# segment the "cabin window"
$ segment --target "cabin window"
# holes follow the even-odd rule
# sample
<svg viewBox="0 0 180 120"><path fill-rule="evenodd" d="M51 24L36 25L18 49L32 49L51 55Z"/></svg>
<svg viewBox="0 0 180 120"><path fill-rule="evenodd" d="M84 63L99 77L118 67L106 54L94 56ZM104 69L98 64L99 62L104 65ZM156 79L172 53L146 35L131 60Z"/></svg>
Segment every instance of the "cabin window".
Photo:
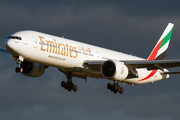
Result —
<svg viewBox="0 0 180 120"><path fill-rule="evenodd" d="M22 40L22 38L17 36L9 36L8 39L13 39Z"/></svg>

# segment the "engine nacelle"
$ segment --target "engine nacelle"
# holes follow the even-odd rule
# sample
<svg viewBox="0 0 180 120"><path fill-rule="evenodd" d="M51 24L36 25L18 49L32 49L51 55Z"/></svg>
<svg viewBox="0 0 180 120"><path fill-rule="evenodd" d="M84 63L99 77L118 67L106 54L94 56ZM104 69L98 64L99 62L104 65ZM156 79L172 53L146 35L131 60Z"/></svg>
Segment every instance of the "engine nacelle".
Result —
<svg viewBox="0 0 180 120"><path fill-rule="evenodd" d="M43 75L45 71L45 66L41 64L35 63L24 61L20 63L22 64L21 65L20 69L23 69L19 71L21 71L23 75L31 77L39 77Z"/></svg>
<svg viewBox="0 0 180 120"><path fill-rule="evenodd" d="M120 81L125 79L126 77L127 79L128 73L128 69L126 65L125 66L123 62L120 62L108 60L109 61L106 61L102 64L101 69L101 74L106 78Z"/></svg>

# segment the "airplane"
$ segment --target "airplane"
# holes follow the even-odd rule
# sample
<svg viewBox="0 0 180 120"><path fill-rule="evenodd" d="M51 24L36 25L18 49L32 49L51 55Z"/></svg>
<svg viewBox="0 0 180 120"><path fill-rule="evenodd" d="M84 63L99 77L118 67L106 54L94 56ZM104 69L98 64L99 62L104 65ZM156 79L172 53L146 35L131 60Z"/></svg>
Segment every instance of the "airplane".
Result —
<svg viewBox="0 0 180 120"><path fill-rule="evenodd" d="M31 77L39 77L43 75L46 69L50 66L58 68L58 70L66 75L68 81L62 81L61 86L67 90L76 92L78 90L78 86L73 83L72 78L75 77L81 78L87 80L87 77L95 78L100 79L107 79L112 81L114 83L108 83L106 88L115 93L123 94L125 89L118 84L120 82L125 84L136 85L148 83L152 83L163 79L169 78L170 74L180 74L180 72L171 72L167 70L167 68L176 67L180 66L180 60L176 59L172 60L165 60L166 54L170 40L174 25L173 23L169 23L155 46L148 58L146 59L107 49L87 44L64 38L65 37L59 37L39 32L30 30L19 31L12 34L5 40L5 46L6 50L0 48L1 52L10 53L15 61L20 65L14 69L16 73L21 73L26 76Z"/></svg>

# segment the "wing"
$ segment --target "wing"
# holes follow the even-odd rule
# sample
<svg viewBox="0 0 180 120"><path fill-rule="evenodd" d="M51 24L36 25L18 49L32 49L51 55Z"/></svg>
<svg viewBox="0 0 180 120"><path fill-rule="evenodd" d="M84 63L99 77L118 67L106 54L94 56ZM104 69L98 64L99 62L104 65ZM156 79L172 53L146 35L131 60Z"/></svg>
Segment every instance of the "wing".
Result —
<svg viewBox="0 0 180 120"><path fill-rule="evenodd" d="M9 52L4 49L1 49L0 47L0 52L9 53Z"/></svg>
<svg viewBox="0 0 180 120"><path fill-rule="evenodd" d="M174 60L129 60L125 61L125 64L128 65L132 66L136 68L147 68L149 70L161 69L162 70L165 68L179 67L180 65L180 59L176 59Z"/></svg>
<svg viewBox="0 0 180 120"><path fill-rule="evenodd" d="M94 71L100 71L101 65L107 60L86 60L84 61L84 65L85 65L90 69Z"/></svg>
<svg viewBox="0 0 180 120"><path fill-rule="evenodd" d="M130 66L134 68L147 68L148 70L152 70L161 69L163 72L165 67L166 68L179 67L180 65L180 59L176 59L174 60L131 60L121 61L119 62L124 62L125 65ZM85 65L89 68L95 71L100 71L101 67L101 65L107 60L86 60L85 62L84 60L84 65ZM164 74L180 74L180 72L164 72Z"/></svg>

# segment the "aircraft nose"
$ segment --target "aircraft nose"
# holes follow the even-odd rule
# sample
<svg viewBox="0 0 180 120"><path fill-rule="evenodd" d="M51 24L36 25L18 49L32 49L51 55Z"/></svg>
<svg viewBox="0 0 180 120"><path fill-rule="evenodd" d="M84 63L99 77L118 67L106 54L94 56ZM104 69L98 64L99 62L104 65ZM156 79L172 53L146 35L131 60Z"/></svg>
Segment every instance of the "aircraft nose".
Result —
<svg viewBox="0 0 180 120"><path fill-rule="evenodd" d="M5 47L7 51L11 51L12 49L11 50L12 44L12 40L8 38L6 39L4 45L5 43Z"/></svg>
<svg viewBox="0 0 180 120"><path fill-rule="evenodd" d="M4 42L6 50L10 53L15 56L19 55L17 54L19 53L17 53L19 49L20 51L20 46L16 44L15 45L15 40L10 38L8 38L5 40L5 44Z"/></svg>
<svg viewBox="0 0 180 120"><path fill-rule="evenodd" d="M11 34L5 41L4 44L7 51L13 55L16 56L20 53L18 53L22 48L22 39L20 35L21 34L15 33Z"/></svg>

